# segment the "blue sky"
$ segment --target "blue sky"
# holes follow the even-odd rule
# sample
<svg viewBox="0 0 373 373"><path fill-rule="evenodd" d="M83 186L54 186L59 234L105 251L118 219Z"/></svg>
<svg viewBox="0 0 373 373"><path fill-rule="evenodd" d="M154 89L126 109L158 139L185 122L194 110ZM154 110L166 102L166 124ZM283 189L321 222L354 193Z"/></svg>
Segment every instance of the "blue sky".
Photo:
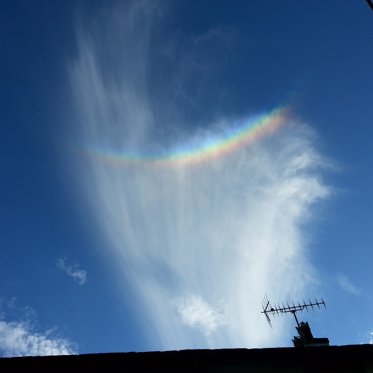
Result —
<svg viewBox="0 0 373 373"><path fill-rule="evenodd" d="M0 165L1 169L0 218L1 255L0 268L0 352L2 356L202 348L290 346L295 330L292 318L275 318L270 330L259 310L264 293L274 302L323 297L328 309L302 315L317 336L326 337L335 345L369 343L373 338L371 279L372 206L372 140L371 117L373 14L365 1L200 1L102 1L2 1L0 17ZM190 147L196 153L213 139L226 140L227 133L271 115L279 107L287 107L282 127L225 154L218 146L215 156L199 160L197 164L173 163L158 167L144 156L151 154L171 158L177 149ZM128 153L137 155L139 162L128 162Z"/></svg>

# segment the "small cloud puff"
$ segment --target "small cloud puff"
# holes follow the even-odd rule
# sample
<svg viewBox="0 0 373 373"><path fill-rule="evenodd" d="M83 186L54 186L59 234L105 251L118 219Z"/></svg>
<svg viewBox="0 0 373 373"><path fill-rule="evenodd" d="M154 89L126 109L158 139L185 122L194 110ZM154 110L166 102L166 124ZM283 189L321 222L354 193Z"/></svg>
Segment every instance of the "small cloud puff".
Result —
<svg viewBox="0 0 373 373"><path fill-rule="evenodd" d="M348 293L356 296L360 294L360 289L359 289L354 285L352 283L349 278L345 275L341 274L338 274L337 277L337 282L340 287L345 291Z"/></svg>
<svg viewBox="0 0 373 373"><path fill-rule="evenodd" d="M73 278L75 282L76 282L80 285L84 285L86 283L87 279L87 271L83 269L81 269L78 263L74 262L71 264L66 263L66 259L62 258L59 258L56 263L57 268L69 276Z"/></svg>
<svg viewBox="0 0 373 373"><path fill-rule="evenodd" d="M190 295L177 299L175 303L178 314L183 324L193 327L198 327L202 329L207 335L216 330L220 326L226 324L225 316L216 309L210 305L203 299L199 296L194 295Z"/></svg>
<svg viewBox="0 0 373 373"><path fill-rule="evenodd" d="M44 334L33 332L26 322L8 322L0 320L0 352L1 356L11 357L18 356L36 356L59 355L69 355L77 353L72 345L68 340L61 338L53 338L50 336L51 332L47 332Z"/></svg>

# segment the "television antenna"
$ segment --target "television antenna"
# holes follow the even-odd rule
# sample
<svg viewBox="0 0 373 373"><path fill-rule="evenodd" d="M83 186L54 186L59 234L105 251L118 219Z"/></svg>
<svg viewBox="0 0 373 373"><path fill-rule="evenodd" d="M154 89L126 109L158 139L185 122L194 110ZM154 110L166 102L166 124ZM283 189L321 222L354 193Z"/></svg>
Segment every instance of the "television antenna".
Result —
<svg viewBox="0 0 373 373"><path fill-rule="evenodd" d="M262 309L261 313L265 314L266 319L271 327L271 320L270 316L276 316L289 313L293 314L295 320L297 324L296 330L299 332L299 336L294 337L293 342L295 347L313 346L320 345L329 345L329 341L328 338L314 338L311 331L309 324L306 322L299 322L296 314L299 312L311 310L318 309L323 305L326 309L326 305L323 299L319 300L315 299L314 301L309 300L307 303L303 299L303 303L298 302L297 304L293 302L289 305L289 303L283 304L281 305L279 304L272 306L266 294L262 302Z"/></svg>
<svg viewBox="0 0 373 373"><path fill-rule="evenodd" d="M315 301L308 300L308 303L304 301L301 303L295 304L293 301L290 306L289 303L280 305L280 304L272 306L266 295L263 300L262 305L263 309L261 313L263 313L266 317L267 321L271 326L271 321L270 316L277 316L281 314L292 313L298 326L300 326L296 313L311 309L314 310L316 306L320 310L320 306L324 306L326 309L326 305L323 299L319 300L315 299Z"/></svg>

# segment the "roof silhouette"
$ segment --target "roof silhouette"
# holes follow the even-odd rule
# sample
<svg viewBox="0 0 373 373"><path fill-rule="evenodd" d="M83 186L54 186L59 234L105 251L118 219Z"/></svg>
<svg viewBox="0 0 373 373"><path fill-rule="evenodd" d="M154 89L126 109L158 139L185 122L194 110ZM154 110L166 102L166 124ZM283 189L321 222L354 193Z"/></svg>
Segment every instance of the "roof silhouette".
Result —
<svg viewBox="0 0 373 373"><path fill-rule="evenodd" d="M171 372L196 372L200 371L209 372L299 372L373 372L373 345L352 345L348 346L331 346L292 348L242 349L189 350L158 352L141 352L92 354L61 356L29 357L0 358L0 371L11 371L19 369L26 370L44 369L61 371L66 370L89 369L93 368L107 372L122 370L126 372L148 372L152 371Z"/></svg>

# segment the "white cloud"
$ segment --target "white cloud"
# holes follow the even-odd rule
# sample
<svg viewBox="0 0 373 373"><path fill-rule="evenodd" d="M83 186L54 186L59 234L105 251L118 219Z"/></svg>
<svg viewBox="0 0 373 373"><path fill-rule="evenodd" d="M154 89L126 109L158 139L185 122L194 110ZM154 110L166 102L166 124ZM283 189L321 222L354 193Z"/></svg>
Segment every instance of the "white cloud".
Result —
<svg viewBox="0 0 373 373"><path fill-rule="evenodd" d="M65 338L59 337L56 333L56 328L42 332L36 330L35 326L37 323L37 314L35 310L28 306L19 306L16 296L12 298L0 298L0 356L25 356L48 355L56 355L75 354L77 350L77 345Z"/></svg>
<svg viewBox="0 0 373 373"><path fill-rule="evenodd" d="M188 122L189 115L181 107L171 106L167 94L154 95L154 90L161 91L163 87L154 88L152 78L159 76L150 70L151 51L161 50L150 38L154 17L141 0L126 11L116 10L95 23L96 30L79 34L79 55L70 68L77 114L76 122L80 123L79 143L87 145L87 155L80 164L68 162L77 166L77 173L83 186L82 197L87 198L90 208L86 213L97 220L96 233L106 239L105 253L111 260L126 297L129 285L138 298L133 306L143 318L143 325L155 348L169 349L203 347L256 347L280 344L284 333L285 319L278 319L276 328L272 332L260 312L261 299L266 292L279 301L301 297L315 284L314 269L307 256L307 223L311 222L318 202L328 197L330 190L322 181L323 168L328 162L316 151L317 140L310 128L289 118L287 126L250 146L243 146L225 157L216 149L216 159L193 166L175 163L164 167L152 167L151 162L125 163L123 154L128 148L131 154L145 152L155 148L165 150L172 140L190 142L192 127L202 141L211 135L220 136L219 130L238 126L235 121L223 118L203 126ZM196 338L188 325L212 331ZM222 307L211 306L211 299L219 299L219 304L224 304L224 314L216 310ZM184 90L193 99L198 89L192 91ZM158 81L171 82L167 75ZM174 78L172 65L167 72ZM199 294L183 299L184 294ZM179 299L178 307L174 307L174 299ZM202 107L201 115L210 109ZM165 144L162 134L168 134Z"/></svg>
<svg viewBox="0 0 373 373"><path fill-rule="evenodd" d="M209 334L225 323L225 318L223 314L214 308L205 301L199 296L194 295L190 295L178 299L175 303L177 310L182 322L187 325L193 327L198 327L202 328L205 333Z"/></svg>
<svg viewBox="0 0 373 373"><path fill-rule="evenodd" d="M340 287L349 294L356 295L356 296L360 294L360 289L355 286L347 276L342 274L338 274L337 277L337 282Z"/></svg>
<svg viewBox="0 0 373 373"><path fill-rule="evenodd" d="M44 334L33 331L27 323L23 322L8 322L0 320L0 354L3 356L28 356L61 355L66 355L75 354L76 352L75 348L72 343L65 339L61 338L53 338L48 332Z"/></svg>
<svg viewBox="0 0 373 373"><path fill-rule="evenodd" d="M368 341L367 343L372 345L373 343L373 331L372 331L368 333Z"/></svg>
<svg viewBox="0 0 373 373"><path fill-rule="evenodd" d="M65 259L63 258L59 258L56 263L57 268L66 274L70 277L76 282L80 285L84 285L86 283L87 279L87 271L83 269L81 269L78 263L74 262L71 264L67 264Z"/></svg>

